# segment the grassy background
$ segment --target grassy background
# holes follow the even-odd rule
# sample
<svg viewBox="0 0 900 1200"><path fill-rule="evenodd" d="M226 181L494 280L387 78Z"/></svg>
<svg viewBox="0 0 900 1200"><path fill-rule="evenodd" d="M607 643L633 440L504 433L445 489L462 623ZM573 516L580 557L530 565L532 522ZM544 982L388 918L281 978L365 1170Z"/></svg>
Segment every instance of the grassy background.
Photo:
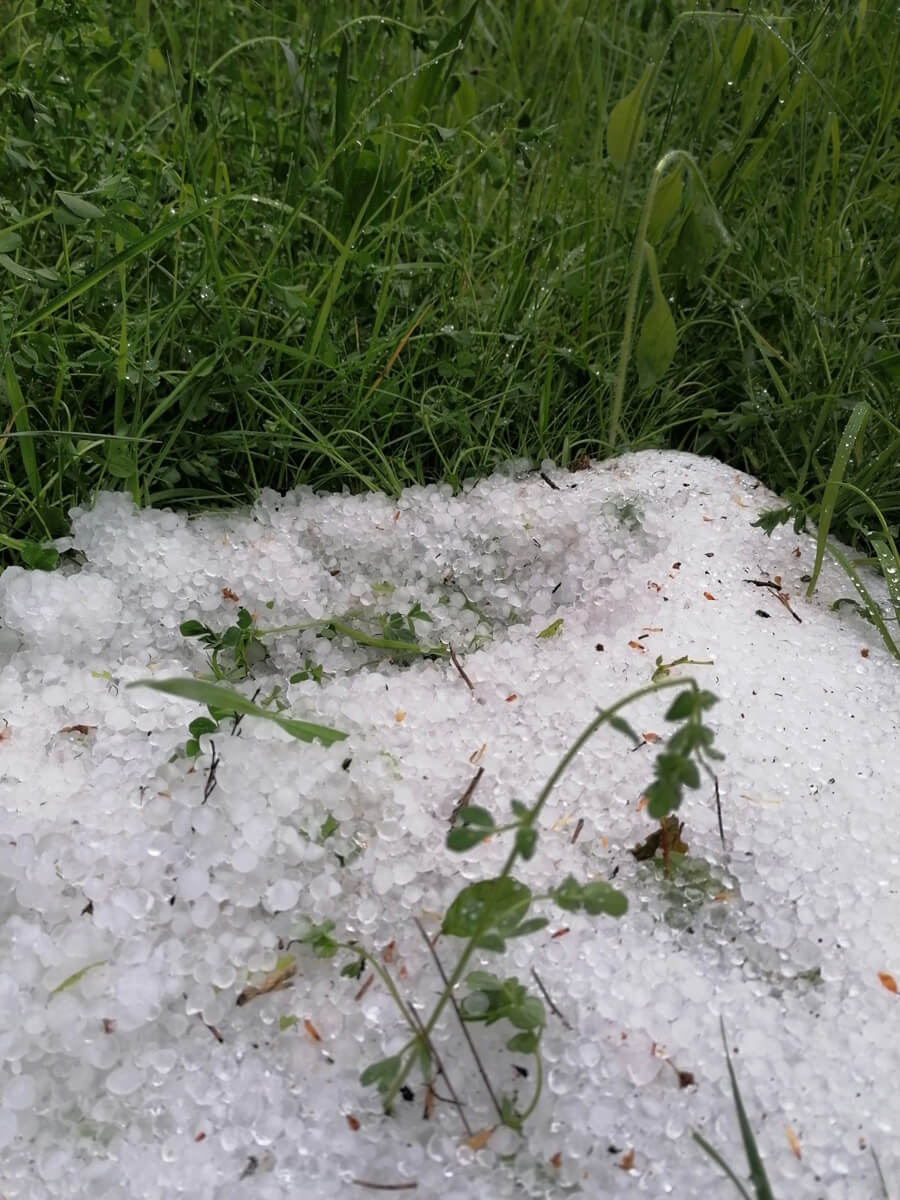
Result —
<svg viewBox="0 0 900 1200"><path fill-rule="evenodd" d="M0 11L0 531L7 561L19 561L25 544L68 531L67 510L99 487L127 488L139 502L204 508L248 501L260 487L384 488L480 474L510 456L572 460L655 444L713 454L758 476L815 520L852 406L864 400L871 410L845 476L877 504L895 535L900 517L900 143L900 21L889 3L796 3L690 16L681 0L533 0L529 4L411 0L252 3L248 0L47 0L39 6L17 0ZM642 271L621 421L611 421L637 230L655 162L672 148L691 153L707 186L681 168L655 204L648 232L679 342L673 357L657 346L656 371L635 369L636 338L654 297L653 276ZM608 118L656 61L629 153L609 156ZM864 498L842 487L834 511L834 531L861 547L873 522ZM730 238L716 232L714 206Z"/></svg>

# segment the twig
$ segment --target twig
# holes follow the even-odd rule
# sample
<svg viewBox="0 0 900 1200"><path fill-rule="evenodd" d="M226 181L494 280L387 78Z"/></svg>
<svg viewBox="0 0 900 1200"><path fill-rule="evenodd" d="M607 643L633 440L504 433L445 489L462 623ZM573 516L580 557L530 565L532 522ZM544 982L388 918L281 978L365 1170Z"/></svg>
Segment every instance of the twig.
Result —
<svg viewBox="0 0 900 1200"><path fill-rule="evenodd" d="M472 1138L473 1132L467 1120L463 1107L451 1082L436 1048L430 1036L425 1030L420 1017L411 1004L407 1004L407 1008L415 1024L419 1030L428 1051L437 1067L439 1074L443 1077L452 1098L452 1102L458 1109L463 1126L468 1137Z"/></svg>
<svg viewBox="0 0 900 1200"><path fill-rule="evenodd" d="M450 821L451 825L455 822L460 810L468 805L480 780L484 773L484 767L479 767L475 775L470 782L462 796L455 806L451 814Z"/></svg>
<svg viewBox="0 0 900 1200"><path fill-rule="evenodd" d="M480 1075L500 1120L504 1120L503 1113L472 1039L452 992L448 992L448 997L460 1024L463 1034L466 1039ZM418 918L414 918L415 923L433 958L437 969L446 988L449 981L432 942Z"/></svg>
<svg viewBox="0 0 900 1200"><path fill-rule="evenodd" d="M200 1021L208 1030L220 1044L224 1042L224 1038L217 1028L203 1019L201 1014L197 1012L197 1016Z"/></svg>
<svg viewBox="0 0 900 1200"><path fill-rule="evenodd" d="M216 772L220 759L216 752L214 740L210 739L211 753L211 760L204 786L204 790L202 803L205 804L217 786Z"/></svg>
<svg viewBox="0 0 900 1200"><path fill-rule="evenodd" d="M570 1031L574 1028L555 1004L546 988L535 969L531 967L531 973L541 992L550 1010L563 1024Z"/></svg>
<svg viewBox="0 0 900 1200"><path fill-rule="evenodd" d="M551 489L556 490L560 490L559 486L544 472L542 470L540 473L540 477Z"/></svg>
<svg viewBox="0 0 900 1200"><path fill-rule="evenodd" d="M470 691L474 691L474 686L462 666L456 653L452 647L448 647L451 660L458 672Z"/></svg>
<svg viewBox="0 0 900 1200"><path fill-rule="evenodd" d="M373 983L375 978L375 975L373 971L357 992L354 998L356 1002L360 1001Z"/></svg>
<svg viewBox="0 0 900 1200"><path fill-rule="evenodd" d="M414 1190L418 1188L418 1182L416 1181L383 1184L356 1178L352 1178L351 1182L355 1185L372 1190L387 1191Z"/></svg>
<svg viewBox="0 0 900 1200"><path fill-rule="evenodd" d="M714 782L718 825L722 846L725 847L725 840L720 793L718 778L711 770L710 772Z"/></svg>

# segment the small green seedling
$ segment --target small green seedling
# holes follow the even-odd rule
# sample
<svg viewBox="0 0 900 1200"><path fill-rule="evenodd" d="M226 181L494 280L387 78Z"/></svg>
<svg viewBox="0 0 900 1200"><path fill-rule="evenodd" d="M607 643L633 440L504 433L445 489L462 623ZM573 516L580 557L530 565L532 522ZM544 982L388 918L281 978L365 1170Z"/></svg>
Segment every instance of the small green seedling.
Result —
<svg viewBox="0 0 900 1200"><path fill-rule="evenodd" d="M714 665L714 660L692 660L686 655L680 657L668 663L664 663L661 654L655 659L655 667L651 679L653 683L670 675L672 669L679 666L688 665Z"/></svg>
<svg viewBox="0 0 900 1200"><path fill-rule="evenodd" d="M303 668L289 677L289 683L294 684L311 680L321 686L324 680L333 677L330 673L326 673L320 664L316 664L307 656L304 662Z"/></svg>
<svg viewBox="0 0 900 1200"><path fill-rule="evenodd" d="M198 638L210 652L209 659L210 666L216 679L222 681L232 681L244 679L250 674L254 666L266 659L267 653L250 612L241 606L238 611L236 622L220 633L199 621L190 619L179 626L180 633L187 638ZM229 666L224 665L219 656L226 652L231 661Z"/></svg>

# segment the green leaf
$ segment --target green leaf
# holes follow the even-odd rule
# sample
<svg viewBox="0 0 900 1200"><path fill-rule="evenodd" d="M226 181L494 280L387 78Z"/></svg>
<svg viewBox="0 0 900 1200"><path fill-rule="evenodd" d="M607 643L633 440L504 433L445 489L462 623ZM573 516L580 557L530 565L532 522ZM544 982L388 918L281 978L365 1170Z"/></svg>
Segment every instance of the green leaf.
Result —
<svg viewBox="0 0 900 1200"><path fill-rule="evenodd" d="M349 736L342 731L282 716L259 707L240 693L224 686L190 679L173 678L160 680L141 680L128 684L130 688L145 687L209 706L217 705L228 713L239 713L272 721L298 740L309 742L318 738L326 747Z"/></svg>
<svg viewBox="0 0 900 1200"><path fill-rule="evenodd" d="M585 911L590 915L606 914L615 917L620 917L627 911L628 905L627 897L620 891L604 881L595 881L584 886L582 893Z"/></svg>
<svg viewBox="0 0 900 1200"><path fill-rule="evenodd" d="M521 827L517 830L515 838L515 847L518 854L526 861L530 860L533 856L535 851L538 839L538 830L529 825Z"/></svg>
<svg viewBox="0 0 900 1200"><path fill-rule="evenodd" d="M581 885L572 875L568 875L558 887L552 891L551 896L558 906L567 911L577 912L582 906L583 891Z"/></svg>
<svg viewBox="0 0 900 1200"><path fill-rule="evenodd" d="M331 931L334 927L334 922L329 920L318 925L314 925L296 939L300 943L309 946L317 958L329 958L334 956L339 948L337 941L331 936Z"/></svg>
<svg viewBox="0 0 900 1200"><path fill-rule="evenodd" d="M626 736L636 745L642 744L643 739L640 738L626 719L618 715L614 715L608 718L608 722L612 728Z"/></svg>
<svg viewBox="0 0 900 1200"><path fill-rule="evenodd" d="M700 782L699 771L695 762L691 759L679 754L664 752L657 757L655 768L659 776L678 786L687 786L693 789L698 787Z"/></svg>
<svg viewBox="0 0 900 1200"><path fill-rule="evenodd" d="M677 241L666 261L667 269L683 272L690 287L695 287L715 253L717 247L723 239L721 227L714 210L710 208L704 197L698 197L692 204L679 233Z"/></svg>
<svg viewBox="0 0 900 1200"><path fill-rule="evenodd" d="M492 831L495 827L494 819L489 811L482 807L473 805L469 805L460 809L456 819L463 826L476 826Z"/></svg>
<svg viewBox="0 0 900 1200"><path fill-rule="evenodd" d="M360 1074L360 1082L365 1086L375 1085L380 1094L385 1094L390 1090L402 1070L402 1055L398 1054L371 1064Z"/></svg>
<svg viewBox="0 0 900 1200"><path fill-rule="evenodd" d="M658 778L652 782L646 790L646 797L648 801L648 809L650 816L657 820L661 820L667 815L677 810L681 801L681 791L673 782L665 778Z"/></svg>
<svg viewBox="0 0 900 1200"><path fill-rule="evenodd" d="M34 542L25 542L17 549L22 560L27 567L34 570L51 571L58 565L59 553L53 546L46 547Z"/></svg>
<svg viewBox="0 0 900 1200"><path fill-rule="evenodd" d="M648 64L634 89L617 103L610 114L607 129L607 152L614 165L621 170L630 162L643 131L646 121L643 110L645 97L653 71L653 64Z"/></svg>
<svg viewBox="0 0 900 1200"><path fill-rule="evenodd" d="M654 386L671 364L677 348L677 336L675 323L667 302L660 292L654 296L653 303L644 319L636 350L636 360L639 378L639 386L644 389Z"/></svg>
<svg viewBox="0 0 900 1200"><path fill-rule="evenodd" d="M545 1023L546 1017L543 1003L538 997L525 995L516 1006L511 1008L506 1018L518 1028L525 1030L532 1030L541 1028Z"/></svg>
<svg viewBox="0 0 900 1200"><path fill-rule="evenodd" d="M696 693L689 689L678 694L665 714L666 721L677 721L684 720L694 715L697 711L697 704Z"/></svg>
<svg viewBox="0 0 900 1200"><path fill-rule="evenodd" d="M535 917L524 921L516 927L508 932L506 936L511 937L516 937L525 936L531 933L536 932L544 928L548 925L548 919L541 917Z"/></svg>
<svg viewBox="0 0 900 1200"><path fill-rule="evenodd" d="M330 811L320 826L319 837L320 842L323 842L336 833L340 826L340 822L334 816Z"/></svg>
<svg viewBox="0 0 900 1200"><path fill-rule="evenodd" d="M0 264L13 275L29 282L42 286L48 286L52 284L62 283L62 278L56 271L45 268L36 268L32 269L22 266L6 254L0 253Z"/></svg>
<svg viewBox="0 0 900 1200"><path fill-rule="evenodd" d="M129 479L135 474L135 461L133 449L126 441L111 440L107 443L106 460L106 468L110 475L118 479Z"/></svg>
<svg viewBox="0 0 900 1200"><path fill-rule="evenodd" d="M680 162L675 168L658 183L649 215L648 231L651 238L656 241L681 207L683 168Z"/></svg>
<svg viewBox="0 0 900 1200"><path fill-rule="evenodd" d="M351 978L358 981L361 977L365 968L365 958L360 958L344 966L339 973L341 977Z"/></svg>
<svg viewBox="0 0 900 1200"><path fill-rule="evenodd" d="M196 637L210 634L211 632L208 626L196 620L189 620L180 624L179 631L183 637Z"/></svg>
<svg viewBox="0 0 900 1200"><path fill-rule="evenodd" d="M453 901L446 914L441 929L444 934L464 938L482 934L488 930L493 930L502 937L518 926L529 908L532 896L531 889L510 876L502 876L495 879L479 881L464 888Z"/></svg>
<svg viewBox="0 0 900 1200"><path fill-rule="evenodd" d="M528 1032L520 1032L507 1041L506 1048L513 1052L529 1054L536 1054L539 1042L539 1035L530 1031Z"/></svg>
<svg viewBox="0 0 900 1200"><path fill-rule="evenodd" d="M504 953L506 949L506 943L505 938L493 931L486 931L474 938L474 945L479 948L488 950L494 953Z"/></svg>
<svg viewBox="0 0 900 1200"><path fill-rule="evenodd" d="M93 220L102 219L105 214L102 209L78 195L57 190L55 196L58 202L70 213L81 220Z"/></svg>
<svg viewBox="0 0 900 1200"><path fill-rule="evenodd" d="M198 738L204 734L210 734L218 731L218 724L214 721L207 717L198 717L189 724L188 729L194 738Z"/></svg>
<svg viewBox="0 0 900 1200"><path fill-rule="evenodd" d="M474 991L502 991L504 986L503 982L497 976L492 973L480 970L476 970L469 973L466 979L466 984Z"/></svg>
<svg viewBox="0 0 900 1200"><path fill-rule="evenodd" d="M455 852L463 852L474 847L491 836L491 830L479 826L454 828L448 834L446 840L446 848Z"/></svg>

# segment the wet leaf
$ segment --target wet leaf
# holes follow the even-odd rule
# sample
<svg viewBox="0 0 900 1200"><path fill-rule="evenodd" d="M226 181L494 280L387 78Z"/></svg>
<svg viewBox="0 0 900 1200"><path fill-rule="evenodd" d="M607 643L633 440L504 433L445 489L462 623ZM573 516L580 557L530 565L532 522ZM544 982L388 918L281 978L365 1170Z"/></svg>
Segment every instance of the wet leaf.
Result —
<svg viewBox="0 0 900 1200"><path fill-rule="evenodd" d="M442 933L467 938L493 930L502 937L509 936L525 916L531 901L531 889L509 876L504 876L496 879L485 880L469 885L459 893L448 909L442 925Z"/></svg>
<svg viewBox="0 0 900 1200"><path fill-rule="evenodd" d="M671 219L675 216L681 206L683 169L680 163L660 181L657 187L650 213L648 228L649 236L654 240L658 239Z"/></svg>
<svg viewBox="0 0 900 1200"><path fill-rule="evenodd" d="M55 195L58 202L67 212L80 220L95 220L103 218L104 214L103 210L81 196L61 191L57 191Z"/></svg>
<svg viewBox="0 0 900 1200"><path fill-rule="evenodd" d="M631 159L645 127L644 104L645 96L653 70L653 64L648 64L634 89L617 103L610 114L607 129L607 150L609 157L617 168L623 169Z"/></svg>
<svg viewBox="0 0 900 1200"><path fill-rule="evenodd" d="M639 379L639 386L643 389L653 387L671 365L677 348L677 336L675 323L668 304L661 293L656 295L643 323L636 350L636 357Z"/></svg>
<svg viewBox="0 0 900 1200"><path fill-rule="evenodd" d="M479 1132L466 1140L465 1144L474 1151L477 1151L484 1148L490 1140L496 1127L490 1127Z"/></svg>
<svg viewBox="0 0 900 1200"><path fill-rule="evenodd" d="M346 738L347 734L339 730L285 717L278 713L269 712L255 704L240 693L227 687L186 678L174 678L159 680L139 680L127 685L131 687L145 687L209 706L218 706L227 713L239 713L272 721L297 739L308 742L318 739L326 746Z"/></svg>
<svg viewBox="0 0 900 1200"><path fill-rule="evenodd" d="M59 552L52 546L46 547L34 542L24 542L19 549L19 555L26 566L33 570L51 571L55 569L59 559Z"/></svg>

